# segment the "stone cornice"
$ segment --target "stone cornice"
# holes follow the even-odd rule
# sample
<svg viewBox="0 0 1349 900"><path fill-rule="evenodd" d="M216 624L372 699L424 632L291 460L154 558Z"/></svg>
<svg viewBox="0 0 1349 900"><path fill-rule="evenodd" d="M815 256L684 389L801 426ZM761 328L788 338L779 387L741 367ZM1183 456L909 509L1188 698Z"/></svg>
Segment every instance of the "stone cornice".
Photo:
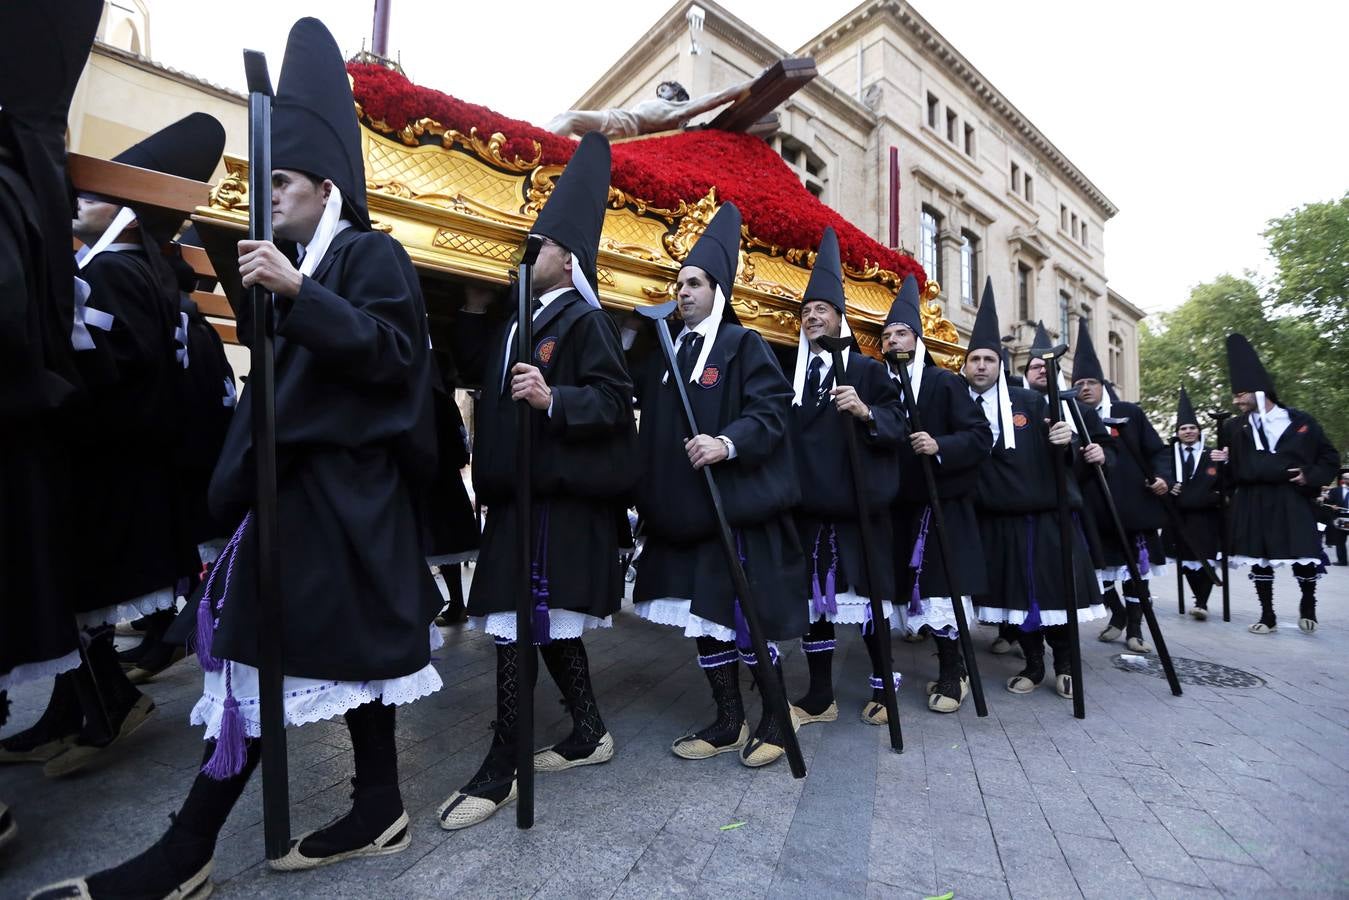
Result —
<svg viewBox="0 0 1349 900"><path fill-rule="evenodd" d="M909 5L901 0L867 0L828 28L804 44L798 53L802 55L817 55L873 17L884 14L900 29L912 37L916 46L925 52L1007 124L1015 134L1029 143L1069 182L1091 200L1098 213L1108 220L1119 210L1091 180L1086 177L1055 145L960 53Z"/></svg>
<svg viewBox="0 0 1349 900"><path fill-rule="evenodd" d="M179 83L230 102L246 105L248 97L238 92L144 57L96 40L92 49L92 54L116 60L132 67Z"/></svg>

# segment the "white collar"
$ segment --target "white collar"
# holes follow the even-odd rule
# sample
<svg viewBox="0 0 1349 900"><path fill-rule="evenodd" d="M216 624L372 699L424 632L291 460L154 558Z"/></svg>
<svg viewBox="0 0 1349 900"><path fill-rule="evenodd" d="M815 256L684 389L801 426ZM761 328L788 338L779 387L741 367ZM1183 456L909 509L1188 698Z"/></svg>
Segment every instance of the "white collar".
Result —
<svg viewBox="0 0 1349 900"><path fill-rule="evenodd" d="M809 357L813 352L805 335L802 330L799 334L796 364L793 379L793 388L794 394L793 405L801 406ZM852 337L852 332L845 314L841 319L840 337ZM820 353L816 355L825 357L825 366L821 371L821 376L832 368L832 357L828 354ZM841 354L845 371L849 363L850 348L843 350Z"/></svg>
<svg viewBox="0 0 1349 900"><path fill-rule="evenodd" d="M574 288L570 285L559 288L556 288L544 293L537 298L540 304L539 310L533 315L536 319L548 305L561 296Z"/></svg>

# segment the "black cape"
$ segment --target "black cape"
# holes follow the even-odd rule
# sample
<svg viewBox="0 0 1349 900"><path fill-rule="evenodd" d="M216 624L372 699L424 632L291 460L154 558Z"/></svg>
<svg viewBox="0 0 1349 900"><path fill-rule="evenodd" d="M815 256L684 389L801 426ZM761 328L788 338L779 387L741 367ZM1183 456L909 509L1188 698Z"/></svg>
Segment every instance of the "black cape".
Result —
<svg viewBox="0 0 1349 900"><path fill-rule="evenodd" d="M769 641L800 637L807 625L806 606L801 590L806 567L789 511L801 497L787 437L792 390L767 343L755 332L729 322L721 324L705 366L696 383L686 385L700 433L730 438L736 449L736 458L717 463L713 469ZM670 598L691 600L691 613L727 628L735 628L735 593L703 475L691 467L684 446L688 431L674 382L661 383L667 366L660 352L650 354L638 367L637 392L641 408L640 453L644 474L638 486L637 503L648 535L633 594L636 601Z"/></svg>
<svg viewBox="0 0 1349 900"><path fill-rule="evenodd" d="M1107 468L1108 484L1122 524L1135 554L1140 544L1146 548L1150 564L1164 564L1165 554L1159 531L1166 523L1166 514L1161 500L1146 487L1147 476L1127 447L1119 446ZM1131 402L1112 402L1111 418L1129 420L1122 428L1105 423L1114 442L1128 441L1142 459L1150 463L1153 473L1171 485L1174 481L1170 447L1163 442L1141 408ZM1110 518L1098 485L1093 483L1087 490L1087 500L1100 541L1101 568L1112 569L1126 565L1126 551Z"/></svg>
<svg viewBox="0 0 1349 900"><path fill-rule="evenodd" d="M806 395L801 406L793 406L790 433L802 498L796 512L796 524L805 550L818 565L809 563L804 595L810 597L812 569L817 567L822 585L830 563L829 527L835 530L837 553L836 589L891 601L895 599L894 567L884 558L893 542L890 508L899 491L899 450L909 435L898 383L887 376L884 364L853 350L850 354L843 383L853 385L862 401L870 407L875 420L861 427L851 414L840 413L832 402L815 403ZM873 588L863 559L859 513L855 499L845 428L858 429L863 482L874 549L881 557L874 561L881 583ZM820 389L825 392L837 384L832 366Z"/></svg>
<svg viewBox="0 0 1349 900"><path fill-rule="evenodd" d="M431 368L424 306L415 270L401 245L387 234L347 228L335 236L313 277L305 277L296 299L278 297L276 352L276 400L281 596L284 607L284 674L302 677L356 681L386 679L412 674L429 662L428 628L443 603L423 559L417 499L433 475L436 455ZM214 655L256 666L260 612L257 605L255 543L251 528L238 552L215 638ZM245 386L211 482L212 512L237 523L254 501L250 390ZM246 304L236 307L241 341L252 335L251 311Z"/></svg>
<svg viewBox="0 0 1349 900"><path fill-rule="evenodd" d="M925 431L937 440L941 461L930 457L951 546L948 551L960 595L985 593L985 563L972 498L978 483L980 467L988 460L993 440L987 419L975 404L962 377L929 363L925 371L916 406ZM901 602L907 601L913 584L913 570L909 564L919 535L922 513L930 503L919 457L907 444L900 450L900 483L898 497L893 507L894 537L893 559ZM921 563L920 597L952 597L934 525L930 527Z"/></svg>
<svg viewBox="0 0 1349 900"><path fill-rule="evenodd" d="M1271 452L1256 449L1249 415L1226 421L1222 440L1232 454L1227 468L1234 487L1232 499L1231 554L1274 561L1319 557L1321 544L1314 507L1320 486L1334 479L1338 466L1338 455L1317 421L1306 412L1289 407L1290 423ZM1300 487L1289 482L1291 468L1302 468L1307 484Z"/></svg>
<svg viewBox="0 0 1349 900"><path fill-rule="evenodd" d="M1221 498L1222 475L1221 468L1211 460L1208 449L1198 445L1199 452L1193 476L1181 481L1181 492L1173 499L1187 542L1178 541L1173 529L1169 526L1163 530L1163 544L1168 558L1188 561L1217 559L1221 549ZM1174 463L1169 474L1174 474Z"/></svg>
<svg viewBox="0 0 1349 900"><path fill-rule="evenodd" d="M553 412L531 411L535 553L549 582L549 606L603 618L617 611L625 590L618 555L621 534L626 539L626 509L637 473L636 434L632 408L633 389L617 330L607 314L588 305L578 291L568 289L543 308L534 321L533 358L553 392ZM461 315L453 337L454 354L462 375L482 387L475 409L473 484L478 499L488 510L468 603L471 617L515 610L517 573L522 564L516 541L516 403L502 387L508 348L513 361L515 340L506 346L510 322L503 330L485 316Z"/></svg>

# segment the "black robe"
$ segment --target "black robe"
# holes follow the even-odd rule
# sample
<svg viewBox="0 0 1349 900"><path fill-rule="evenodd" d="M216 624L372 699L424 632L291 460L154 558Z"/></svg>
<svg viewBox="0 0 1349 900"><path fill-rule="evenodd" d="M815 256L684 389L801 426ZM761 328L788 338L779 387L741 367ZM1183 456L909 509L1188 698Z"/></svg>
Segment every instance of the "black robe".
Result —
<svg viewBox="0 0 1349 900"><path fill-rule="evenodd" d="M221 337L185 292L179 299L180 334L176 337L181 364L173 369L176 383L174 441L174 466L177 474L175 496L179 528L189 547L228 537L233 523L226 523L211 515L207 498L210 480L230 425L236 401L234 373L226 357Z"/></svg>
<svg viewBox="0 0 1349 900"><path fill-rule="evenodd" d="M1059 448L1049 443L1045 396L1028 389L1009 387L1012 421L999 427L1015 429L1016 448L1006 449L1000 436L994 441L990 458L981 468L975 502L987 571L987 592L975 598L979 606L988 609L1030 611L1032 595L1041 610L1066 610L1068 606L1062 570L1063 544L1060 537L1054 453L1062 453L1068 466L1067 503L1073 514L1073 568L1078 608L1086 608L1101 601L1087 539L1079 521L1083 503L1074 467L1082 464L1077 449L1083 444L1077 435L1070 447Z"/></svg>
<svg viewBox="0 0 1349 900"><path fill-rule="evenodd" d="M480 530L460 472L470 459L463 418L453 396L453 386L444 382L438 370L434 395L435 418L439 449L439 457L436 478L426 494L423 509L424 542L428 560L434 562L467 558L475 554L480 542Z"/></svg>
<svg viewBox="0 0 1349 900"><path fill-rule="evenodd" d="M985 563L972 498L978 483L980 468L989 458L993 438L986 418L970 397L967 384L961 376L929 363L924 374L917 405L923 429L937 441L940 459L929 456L951 546L947 550L960 596L986 593ZM919 456L907 442L900 451L900 486L893 510L894 534L893 561L901 602L909 601L914 575L909 563L920 532L920 520L930 502ZM953 597L941 555L935 523L930 524L921 562L920 597Z"/></svg>
<svg viewBox="0 0 1349 900"><path fill-rule="evenodd" d="M618 553L621 532L626 531L626 509L637 474L636 434L632 406L633 387L625 362L618 332L607 314L588 305L579 292L569 290L553 299L535 318L532 358L553 392L552 412L531 410L535 556L549 585L549 606L602 618L618 611L625 590ZM522 564L516 538L517 403L503 387L509 325L500 329L485 316L461 315L453 336L454 356L464 377L482 387L475 409L473 484L478 498L488 511L468 603L469 615L478 617L517 609L517 575Z"/></svg>
<svg viewBox="0 0 1349 900"><path fill-rule="evenodd" d="M1306 412L1288 407L1290 422L1271 452L1256 449L1249 415L1226 421L1222 441L1232 455L1227 467L1234 487L1232 499L1231 551L1234 556L1273 560L1319 559L1321 541L1314 507L1320 486L1334 479L1339 456L1316 420ZM1291 468L1302 468L1307 485L1300 486L1290 483Z"/></svg>
<svg viewBox="0 0 1349 900"><path fill-rule="evenodd" d="M1189 479L1182 479L1180 493L1172 499L1185 535L1185 542L1178 541L1170 525L1163 530L1163 542L1168 558L1188 561L1217 559L1221 551L1222 505L1221 489L1222 475L1219 466L1211 460L1208 448L1199 447L1194 473ZM1169 470L1174 474L1174 463Z"/></svg>
<svg viewBox="0 0 1349 900"><path fill-rule="evenodd" d="M275 353L281 601L283 605L285 675L353 681L390 679L415 673L429 663L429 626L443 602L424 561L417 500L434 473L436 456L431 367L425 311L416 272L401 245L387 234L349 228L337 233L316 270L294 299L278 296ZM215 656L257 666L260 623L256 589L255 528L241 540L215 637ZM246 384L209 489L212 512L236 524L255 501L250 390ZM241 342L252 340L252 310L245 304L236 308Z"/></svg>
<svg viewBox="0 0 1349 900"><path fill-rule="evenodd" d="M823 586L830 560L829 526L835 530L837 553L836 590L891 601L895 599L894 567L886 557L893 542L890 507L899 491L899 450L909 435L898 383L887 376L884 364L853 350L850 354L844 383L853 385L862 401L870 407L875 421L860 426L853 415L840 413L828 397L817 405L807 397L792 410L790 434L802 496L796 511L796 525L808 559L804 596L810 596L815 573ZM863 482L876 561L872 563L881 582L873 589L863 558L859 516L844 428L857 428ZM826 392L837 383L832 366L820 389Z"/></svg>
<svg viewBox="0 0 1349 900"><path fill-rule="evenodd" d="M76 461L76 508L71 546L80 559L76 611L101 610L168 587L198 568L195 543L183 525L176 456L178 367L174 334L179 323L178 292L159 278L142 249L104 250L80 271L91 290L85 306L112 316L110 329L88 328L95 348L76 355L87 387L74 413L72 451Z"/></svg>
<svg viewBox="0 0 1349 900"><path fill-rule="evenodd" d="M44 330L49 315L44 248L34 199L23 178L0 159L0 680L19 667L57 660L75 651L77 630L71 611L74 583L68 530L71 526L70 490L74 475L58 407L70 397L74 384L54 372L44 351ZM67 354L70 346L68 333L63 336Z"/></svg>
<svg viewBox="0 0 1349 900"><path fill-rule="evenodd" d="M735 445L736 457L712 466L768 641L800 637L808 621L801 591L806 566L790 513L801 496L787 436L792 390L765 340L755 332L731 323L722 323L698 382L686 386L700 434L728 437ZM634 590L635 601L671 598L691 600L692 615L735 629L735 592L703 474L691 467L684 445L688 432L675 383L661 381L667 366L660 352L650 354L638 367L637 394L641 408L640 455L644 473L637 490L637 505L644 522L646 540Z"/></svg>
<svg viewBox="0 0 1349 900"><path fill-rule="evenodd" d="M1133 553L1137 553L1140 542L1146 548L1149 565L1164 564L1165 555L1159 531L1166 523L1166 514L1160 498L1150 492L1146 484L1147 476L1128 447L1120 445L1107 471L1110 491ZM1127 441L1141 459L1150 464L1153 473L1165 480L1169 487L1173 480L1169 475L1172 465L1169 446L1163 442L1141 408L1131 403L1121 401L1112 403L1110 418L1129 420L1123 427L1107 423L1111 437L1117 442ZM1094 515L1096 529L1100 539L1102 569L1115 569L1126 565L1125 549L1111 520L1099 487L1094 484L1088 490L1088 505Z"/></svg>

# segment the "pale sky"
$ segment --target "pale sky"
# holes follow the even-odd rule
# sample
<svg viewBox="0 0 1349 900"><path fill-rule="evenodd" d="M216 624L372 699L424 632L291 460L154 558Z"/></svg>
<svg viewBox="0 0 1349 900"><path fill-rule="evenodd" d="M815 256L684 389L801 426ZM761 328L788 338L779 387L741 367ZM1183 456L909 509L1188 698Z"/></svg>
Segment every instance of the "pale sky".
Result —
<svg viewBox="0 0 1349 900"><path fill-rule="evenodd" d="M1304 203L1338 198L1349 186L1349 117L1344 111L1349 3L1285 0L1276 4L1211 0L1134 0L1128 3L1073 0L914 0L914 7L1054 142L1121 210L1105 227L1106 273L1112 287L1146 311L1160 311L1184 301L1192 285L1253 267L1268 275L1261 234L1266 221ZM567 107L670 7L666 0L563 0L556 2L467 3L462 0L393 0L390 45L413 81L539 124ZM370 31L372 0L234 0L225 7L188 0L151 0L151 49L154 60L242 91L241 47L265 50L276 78L290 24L304 14L326 21L346 54L358 50ZM857 5L850 0L783 3L779 0L719 0L724 7L790 52Z"/></svg>

